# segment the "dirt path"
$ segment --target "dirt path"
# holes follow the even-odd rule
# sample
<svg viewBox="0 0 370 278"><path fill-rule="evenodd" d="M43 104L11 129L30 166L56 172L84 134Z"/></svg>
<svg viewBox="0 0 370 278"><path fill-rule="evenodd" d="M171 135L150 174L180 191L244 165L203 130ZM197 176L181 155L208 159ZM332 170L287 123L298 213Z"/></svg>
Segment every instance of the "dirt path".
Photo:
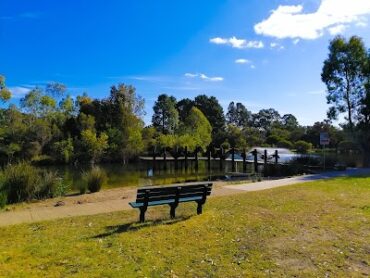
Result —
<svg viewBox="0 0 370 278"><path fill-rule="evenodd" d="M67 197L55 199L51 199L34 203L30 203L19 206L15 206L14 210L0 212L0 226L4 226L23 223L28 223L67 217L89 215L112 212L130 209L129 202L135 199L136 195L136 189L132 188L116 188L118 189L105 190L97 193ZM256 183L252 183L233 185L227 185L222 182L216 182L211 196L222 196L241 193L247 191L258 191L287 185L343 176L370 175L370 169L351 169L341 172L330 172L323 174L302 176L277 180L264 181ZM58 201L63 202L62 206L55 206Z"/></svg>

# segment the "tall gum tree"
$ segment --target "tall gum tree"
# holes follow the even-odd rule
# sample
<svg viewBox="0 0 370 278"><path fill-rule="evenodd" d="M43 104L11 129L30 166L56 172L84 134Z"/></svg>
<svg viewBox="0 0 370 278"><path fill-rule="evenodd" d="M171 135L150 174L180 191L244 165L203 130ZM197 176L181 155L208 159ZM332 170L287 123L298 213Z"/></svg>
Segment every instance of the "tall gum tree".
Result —
<svg viewBox="0 0 370 278"><path fill-rule="evenodd" d="M361 101L364 95L364 81L363 68L366 61L366 49L361 38L354 36L347 40L340 36L338 36L330 42L328 58L324 62L321 77L327 88L327 103L331 105L328 112L328 119L337 119L339 114L345 113L347 114L346 119L348 122L349 129L352 133L356 121L358 117L359 109Z"/></svg>

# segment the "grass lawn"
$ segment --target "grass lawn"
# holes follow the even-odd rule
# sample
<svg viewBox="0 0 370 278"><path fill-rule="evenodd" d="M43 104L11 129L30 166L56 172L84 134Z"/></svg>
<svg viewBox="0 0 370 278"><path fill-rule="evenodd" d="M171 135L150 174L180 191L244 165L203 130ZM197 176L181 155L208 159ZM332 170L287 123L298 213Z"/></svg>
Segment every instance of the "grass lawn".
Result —
<svg viewBox="0 0 370 278"><path fill-rule="evenodd" d="M138 211L131 211L84 217L70 218L54 221L0 228L0 277L7 277L192 277L258 277L262 276L335 277L358 277L370 275L370 178L343 178L332 180L322 181L226 197L216 197L208 200L202 215L196 216L195 204L180 204L176 220L169 220L169 207L160 207L149 209L147 216L148 222L137 225Z"/></svg>

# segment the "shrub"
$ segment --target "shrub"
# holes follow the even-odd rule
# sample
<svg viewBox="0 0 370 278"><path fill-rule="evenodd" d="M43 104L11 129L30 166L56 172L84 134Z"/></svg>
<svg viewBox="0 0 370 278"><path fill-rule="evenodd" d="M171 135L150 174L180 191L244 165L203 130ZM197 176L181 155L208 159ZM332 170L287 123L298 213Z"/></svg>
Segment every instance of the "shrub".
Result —
<svg viewBox="0 0 370 278"><path fill-rule="evenodd" d="M282 140L277 143L277 147L279 148L283 148L292 149L293 147L293 145L290 141L286 140L282 139L284 140Z"/></svg>
<svg viewBox="0 0 370 278"><path fill-rule="evenodd" d="M79 193L81 194L85 194L88 188L88 186L86 182L80 182L77 186L78 190L79 188ZM88 174L83 173L84 177Z"/></svg>
<svg viewBox="0 0 370 278"><path fill-rule="evenodd" d="M4 183L3 187L8 194L8 203L13 203L25 201L28 201L35 197L38 188L40 183L40 174L39 170L27 163L23 162L16 164L7 166L4 171Z"/></svg>
<svg viewBox="0 0 370 278"><path fill-rule="evenodd" d="M22 162L17 164L7 166L4 170L4 175L2 189L0 185L0 194L5 195L8 203L13 203L27 201L34 199L39 199L50 198L63 195L67 192L68 188L67 186L63 184L62 179L57 174L57 172L49 171L42 171L30 165L29 163ZM0 199L5 199L3 195Z"/></svg>
<svg viewBox="0 0 370 278"><path fill-rule="evenodd" d="M35 193L35 198L39 199L50 198L63 195L67 192L60 192L65 190L61 187L63 187L62 180L55 171L45 171L43 172L42 173L42 177L38 186Z"/></svg>
<svg viewBox="0 0 370 278"><path fill-rule="evenodd" d="M295 143L296 152L297 151L299 153L305 154L313 147L312 144L302 140L300 140Z"/></svg>
<svg viewBox="0 0 370 278"><path fill-rule="evenodd" d="M7 193L4 188L3 186L4 184L4 176L2 172L0 172L0 209L4 207L7 203Z"/></svg>
<svg viewBox="0 0 370 278"><path fill-rule="evenodd" d="M0 209L4 208L7 203L7 195L6 191L0 191Z"/></svg>
<svg viewBox="0 0 370 278"><path fill-rule="evenodd" d="M107 178L106 174L101 168L97 167L93 167L89 172L84 173L84 178L87 183L87 186L90 192L92 192L92 193L100 191L101 187L107 182Z"/></svg>

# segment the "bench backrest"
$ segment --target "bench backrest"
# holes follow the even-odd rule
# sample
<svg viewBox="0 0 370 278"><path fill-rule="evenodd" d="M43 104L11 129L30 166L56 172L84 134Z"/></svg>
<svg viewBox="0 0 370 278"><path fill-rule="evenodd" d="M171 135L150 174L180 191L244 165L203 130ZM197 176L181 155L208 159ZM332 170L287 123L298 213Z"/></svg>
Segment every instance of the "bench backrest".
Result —
<svg viewBox="0 0 370 278"><path fill-rule="evenodd" d="M138 189L136 202L141 203L166 200L170 199L174 199L190 197L203 197L204 199L211 194L212 186L212 182L199 182L197 183L191 183L177 184L165 186L145 187Z"/></svg>

